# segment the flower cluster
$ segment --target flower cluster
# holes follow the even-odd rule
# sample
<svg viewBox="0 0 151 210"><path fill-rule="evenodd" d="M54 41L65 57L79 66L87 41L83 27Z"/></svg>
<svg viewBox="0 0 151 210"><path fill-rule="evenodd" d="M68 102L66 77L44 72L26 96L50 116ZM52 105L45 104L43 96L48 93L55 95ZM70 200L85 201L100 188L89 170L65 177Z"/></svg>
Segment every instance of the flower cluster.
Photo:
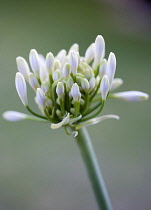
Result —
<svg viewBox="0 0 151 210"><path fill-rule="evenodd" d="M64 126L67 133L70 133L68 127L71 127L77 134L77 130L84 126L87 126L91 124L97 123L105 119L112 118L118 119L118 116L114 115L108 115L100 117L96 117L102 110L107 98L117 98L129 101L140 101L145 100L149 97L147 94L137 91L131 91L116 93L112 93L112 90L114 90L123 84L123 80L119 78L114 78L116 67L116 59L115 54L111 52L107 60L104 58L105 54L105 43L103 38L100 34L96 39L95 42L90 45L86 51L84 57L81 57L79 53L79 48L78 44L73 44L68 53L63 48L55 57L50 51L46 56L46 58L40 54L39 55L35 49L30 50L29 58L30 66L33 72L31 72L28 64L25 59L21 57L17 57L16 61L19 72L16 75L15 81L17 92L23 104L34 117L22 113L10 111L4 113L3 117L10 121L17 121L26 119L46 121L51 123L51 128L54 129ZM26 81L35 92L35 101L39 108L41 114L38 114L31 110L28 103Z"/></svg>

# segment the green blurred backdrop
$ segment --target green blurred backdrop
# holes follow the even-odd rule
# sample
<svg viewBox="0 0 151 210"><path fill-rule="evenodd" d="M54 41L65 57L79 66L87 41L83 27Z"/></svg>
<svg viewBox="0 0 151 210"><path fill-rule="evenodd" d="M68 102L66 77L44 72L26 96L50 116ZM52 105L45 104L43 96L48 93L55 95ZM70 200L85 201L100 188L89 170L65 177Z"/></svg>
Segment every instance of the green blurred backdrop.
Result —
<svg viewBox="0 0 151 210"><path fill-rule="evenodd" d="M15 58L20 55L28 59L30 49L34 48L40 53L45 54L50 51L55 54L64 47L67 51L71 45L76 42L80 45L80 53L83 54L88 46L94 41L96 36L100 34L104 36L106 43L106 58L111 50L116 54L117 60L117 68L116 77L120 77L124 79L124 84L119 90L140 90L151 94L151 8L149 2L141 1L104 1L95 0L59 1L44 0L18 1L4 1L0 0L0 69L1 73L0 80L0 113L9 110L13 110L26 112L16 92L14 81L15 72L17 72ZM48 125L31 122L9 123L0 118L0 210L93 210L97 209L96 203L75 141L71 136L67 136L62 129L54 131L50 129ZM116 114L121 116L120 121L108 121L88 128L93 141L94 145L114 209L119 210L151 210L151 204L150 198L151 192L151 123L150 100L143 103L125 103L120 101L108 100L104 110L102 114ZM35 107L32 93L29 95L31 106Z"/></svg>

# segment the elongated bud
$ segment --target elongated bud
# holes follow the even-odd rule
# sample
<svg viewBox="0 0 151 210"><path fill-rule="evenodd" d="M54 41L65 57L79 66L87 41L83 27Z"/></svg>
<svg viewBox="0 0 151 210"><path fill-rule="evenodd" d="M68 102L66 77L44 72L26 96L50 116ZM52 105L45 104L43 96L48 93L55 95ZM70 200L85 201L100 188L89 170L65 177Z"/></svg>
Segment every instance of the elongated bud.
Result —
<svg viewBox="0 0 151 210"><path fill-rule="evenodd" d="M106 72L106 74L109 80L110 86L111 86L115 73L116 69L116 59L115 54L111 52L109 55L107 63Z"/></svg>
<svg viewBox="0 0 151 210"><path fill-rule="evenodd" d="M88 92L90 87L88 80L85 78L81 80L81 85L84 90L84 91Z"/></svg>
<svg viewBox="0 0 151 210"><path fill-rule="evenodd" d="M69 63L66 62L63 66L62 70L62 74L65 79L67 79L69 76L71 72L71 68Z"/></svg>
<svg viewBox="0 0 151 210"><path fill-rule="evenodd" d="M124 91L126 92L121 92L112 94L112 97L115 98L120 99L126 101L134 102L143 101L147 100L149 97L149 95L145 93L138 91Z"/></svg>
<svg viewBox="0 0 151 210"><path fill-rule="evenodd" d="M105 75L102 79L100 86L100 91L102 96L102 100L106 100L107 95L109 90L109 81L107 76Z"/></svg>
<svg viewBox="0 0 151 210"><path fill-rule="evenodd" d="M26 114L14 111L7 111L2 114L4 115L2 115L5 120L13 122L24 120L28 117L27 116Z"/></svg>
<svg viewBox="0 0 151 210"><path fill-rule="evenodd" d="M59 69L61 69L61 64L59 60L60 59L55 59L54 62L54 70Z"/></svg>
<svg viewBox="0 0 151 210"><path fill-rule="evenodd" d="M59 99L64 97L65 93L64 90L64 86L62 82L58 82L56 89L56 93L57 93Z"/></svg>
<svg viewBox="0 0 151 210"><path fill-rule="evenodd" d="M79 52L79 45L76 43L75 43L70 47L69 52L70 53L72 51Z"/></svg>
<svg viewBox="0 0 151 210"><path fill-rule="evenodd" d="M80 90L79 89L79 85L78 87L77 83L74 83L71 89L71 93L70 91L72 98L73 96L73 100L76 102L78 102L80 100L81 96Z"/></svg>
<svg viewBox="0 0 151 210"><path fill-rule="evenodd" d="M90 90L90 91L94 89L96 82L95 81L95 77L93 77L89 80Z"/></svg>
<svg viewBox="0 0 151 210"><path fill-rule="evenodd" d="M24 77L28 82L28 77L30 73L29 67L25 59L21 57L17 57L16 60L18 70Z"/></svg>
<svg viewBox="0 0 151 210"><path fill-rule="evenodd" d="M123 80L120 78L116 78L114 79L113 79L111 87L111 90L114 90L118 88L123 84Z"/></svg>
<svg viewBox="0 0 151 210"><path fill-rule="evenodd" d="M46 67L43 63L40 68L40 81L42 82L48 80L49 77L48 74Z"/></svg>
<svg viewBox="0 0 151 210"><path fill-rule="evenodd" d="M17 72L16 74L15 83L17 92L21 100L25 107L26 106L28 105L27 95L27 91L26 84L25 80L23 76L20 72Z"/></svg>
<svg viewBox="0 0 151 210"><path fill-rule="evenodd" d="M65 49L62 49L57 55L56 57L60 60L61 63L64 62L64 61L66 57L67 52L66 51Z"/></svg>
<svg viewBox="0 0 151 210"><path fill-rule="evenodd" d="M46 107L51 108L52 108L52 106L53 104L51 99L47 97L46 96L45 105Z"/></svg>
<svg viewBox="0 0 151 210"><path fill-rule="evenodd" d="M95 64L96 66L99 65L104 56L105 52L105 43L104 38L100 35L98 35L95 41L94 50Z"/></svg>
<svg viewBox="0 0 151 210"><path fill-rule="evenodd" d="M85 53L85 59L84 59L86 63L89 63L93 60L94 56L94 43L92 43L87 49Z"/></svg>
<svg viewBox="0 0 151 210"><path fill-rule="evenodd" d="M50 52L49 52L46 57L46 66L49 74L52 74L52 72L54 68L54 57L52 53Z"/></svg>
<svg viewBox="0 0 151 210"><path fill-rule="evenodd" d="M40 87L39 83L36 76L32 73L30 73L29 76L29 83L31 87L35 90Z"/></svg>
<svg viewBox="0 0 151 210"><path fill-rule="evenodd" d="M56 81L60 79L61 75L61 71L58 69L57 69L53 72L53 76L52 76L54 81Z"/></svg>
<svg viewBox="0 0 151 210"><path fill-rule="evenodd" d="M37 88L36 95L36 101L40 107L41 106L44 110L45 106L45 99L46 99L44 91L40 88Z"/></svg>
<svg viewBox="0 0 151 210"><path fill-rule="evenodd" d="M101 79L102 79L105 74L106 74L107 60L105 59L103 59L100 65L99 70L99 75Z"/></svg>
<svg viewBox="0 0 151 210"><path fill-rule="evenodd" d="M38 78L39 76L40 67L39 62L39 56L36 50L34 49L33 48L30 52L29 57L30 64L33 71Z"/></svg>
<svg viewBox="0 0 151 210"><path fill-rule="evenodd" d="M41 88L44 92L44 93L48 92L50 88L49 83L48 81L44 81L43 83L42 81Z"/></svg>
<svg viewBox="0 0 151 210"><path fill-rule="evenodd" d="M88 67L85 71L85 76L89 81L93 76L94 78L94 71L92 69L88 69Z"/></svg>
<svg viewBox="0 0 151 210"><path fill-rule="evenodd" d="M77 53L74 51L70 51L69 55L68 56L69 63L71 67L71 70L74 76L75 75L77 74L77 70L79 63L79 59Z"/></svg>

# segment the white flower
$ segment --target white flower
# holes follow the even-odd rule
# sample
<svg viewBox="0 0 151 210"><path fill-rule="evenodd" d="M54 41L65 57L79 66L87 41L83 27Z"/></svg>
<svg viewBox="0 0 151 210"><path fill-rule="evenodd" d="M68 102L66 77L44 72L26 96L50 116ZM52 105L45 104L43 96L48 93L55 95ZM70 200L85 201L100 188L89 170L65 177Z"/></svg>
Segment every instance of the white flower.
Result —
<svg viewBox="0 0 151 210"><path fill-rule="evenodd" d="M18 73L16 73L15 83L17 92L21 100L25 107L26 106L28 105L27 95L27 91L26 84L25 80L23 76L19 71Z"/></svg>
<svg viewBox="0 0 151 210"><path fill-rule="evenodd" d="M113 99L114 98L121 99L125 101L128 101L135 102L147 100L149 97L149 95L145 93L138 91L128 91L124 92L121 92L112 94Z"/></svg>

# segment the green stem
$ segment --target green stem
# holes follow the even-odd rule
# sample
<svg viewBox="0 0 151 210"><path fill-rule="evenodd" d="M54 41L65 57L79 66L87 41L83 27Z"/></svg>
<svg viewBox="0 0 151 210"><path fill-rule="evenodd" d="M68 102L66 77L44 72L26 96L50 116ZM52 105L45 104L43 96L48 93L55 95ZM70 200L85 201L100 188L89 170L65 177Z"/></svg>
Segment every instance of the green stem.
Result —
<svg viewBox="0 0 151 210"><path fill-rule="evenodd" d="M43 119L47 120L47 118L32 111L28 105L26 107L29 112L35 116Z"/></svg>
<svg viewBox="0 0 151 210"><path fill-rule="evenodd" d="M93 188L98 205L99 209L102 210L112 210L112 208L108 194L106 188L99 166L95 153L93 147L91 140L86 129L87 128L81 128L78 132L78 136L76 137L77 143L79 147L84 163L86 167L89 178Z"/></svg>

